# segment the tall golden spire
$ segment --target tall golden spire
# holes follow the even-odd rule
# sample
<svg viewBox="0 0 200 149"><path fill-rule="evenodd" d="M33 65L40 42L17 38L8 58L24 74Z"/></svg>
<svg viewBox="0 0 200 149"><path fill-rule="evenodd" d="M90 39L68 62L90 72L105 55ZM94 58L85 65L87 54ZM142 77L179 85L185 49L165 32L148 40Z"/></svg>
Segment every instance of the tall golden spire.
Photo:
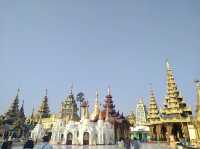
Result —
<svg viewBox="0 0 200 149"><path fill-rule="evenodd" d="M161 110L163 114L170 115L187 115L192 113L191 109L187 107L185 101L184 103L183 98L180 94L180 91L178 89L174 78L173 71L167 59L166 63L167 77L167 94L165 98L166 103L164 109Z"/></svg>
<svg viewBox="0 0 200 149"><path fill-rule="evenodd" d="M96 91L96 97L94 107L94 109L91 115L91 119L92 121L96 121L98 118L100 112L99 99L99 93L100 92Z"/></svg>

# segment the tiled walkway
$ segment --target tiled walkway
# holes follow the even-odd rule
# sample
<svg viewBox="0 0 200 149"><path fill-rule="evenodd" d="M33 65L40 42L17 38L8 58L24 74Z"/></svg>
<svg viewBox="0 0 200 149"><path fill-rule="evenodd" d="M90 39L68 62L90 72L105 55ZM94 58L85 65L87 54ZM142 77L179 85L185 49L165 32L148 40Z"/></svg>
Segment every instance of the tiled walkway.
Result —
<svg viewBox="0 0 200 149"><path fill-rule="evenodd" d="M53 148L56 149L118 149L118 146L114 145L116 146L110 146L112 145L106 146L74 146L58 145L54 145ZM165 144L149 144L143 143L142 145L141 143L141 148L139 149L169 149L169 147ZM22 147L20 146L18 147L13 147L13 149L21 149ZM34 148L37 149L37 147Z"/></svg>

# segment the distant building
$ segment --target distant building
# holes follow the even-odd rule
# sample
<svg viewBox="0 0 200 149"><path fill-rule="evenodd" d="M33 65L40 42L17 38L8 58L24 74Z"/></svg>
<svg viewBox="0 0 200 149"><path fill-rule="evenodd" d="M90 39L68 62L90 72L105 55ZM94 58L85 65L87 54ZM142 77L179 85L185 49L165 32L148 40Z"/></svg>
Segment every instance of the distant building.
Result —
<svg viewBox="0 0 200 149"><path fill-rule="evenodd" d="M147 124L147 112L146 107L143 101L143 100L142 98L136 106L136 123L135 127L132 127L131 130L131 135L132 139L135 138L139 139L141 141L147 141L149 131L150 131L148 126L146 126Z"/></svg>
<svg viewBox="0 0 200 149"><path fill-rule="evenodd" d="M70 119L70 117L72 117L76 120L79 121L77 120L81 120L80 119L77 113L78 110L76 100L74 96L72 88L71 88L68 95L64 100L61 105L61 109L60 114L61 114L61 118L66 118Z"/></svg>
<svg viewBox="0 0 200 149"><path fill-rule="evenodd" d="M61 111L54 119L51 115L49 118L40 119L36 127L32 130L31 135L35 141L36 139L41 139L45 132L51 135L51 143L58 144L65 144L69 145L74 144L86 145L109 144L115 144L119 139L123 138L125 139L129 134L129 124L125 117L121 114L115 111L115 106L113 103L111 92L109 87L108 94L105 98L104 109L102 110L100 109L99 100L99 95L97 91L96 96L94 107L92 113L89 113L88 108L88 103L85 99L81 105L81 114L80 119L77 113L77 105L72 91L70 91L68 96L62 104L61 107ZM52 127L44 127L48 125Z"/></svg>
<svg viewBox="0 0 200 149"><path fill-rule="evenodd" d="M141 126L146 124L147 120L147 112L146 107L143 101L143 100L142 98L136 106L136 126Z"/></svg>
<svg viewBox="0 0 200 149"><path fill-rule="evenodd" d="M4 122L4 127L5 127L3 136L6 140L10 135L13 138L18 138L20 137L25 133L23 132L25 119L24 108L24 102L23 102L21 107L19 110L19 91L20 91L18 88L17 93L17 94L14 99L8 110L4 115L3 124Z"/></svg>

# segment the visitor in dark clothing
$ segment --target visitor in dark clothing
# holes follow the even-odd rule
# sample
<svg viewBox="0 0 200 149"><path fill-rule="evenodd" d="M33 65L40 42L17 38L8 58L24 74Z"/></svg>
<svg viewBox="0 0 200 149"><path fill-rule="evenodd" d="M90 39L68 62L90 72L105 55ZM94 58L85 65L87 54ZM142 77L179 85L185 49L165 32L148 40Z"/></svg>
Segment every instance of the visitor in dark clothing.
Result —
<svg viewBox="0 0 200 149"><path fill-rule="evenodd" d="M124 142L125 148L126 149L131 149L131 140L127 137Z"/></svg>
<svg viewBox="0 0 200 149"><path fill-rule="evenodd" d="M12 149L12 141L4 141L2 145L1 149Z"/></svg>
<svg viewBox="0 0 200 149"><path fill-rule="evenodd" d="M23 149L33 149L34 145L33 140L32 139L28 139L26 143L24 145Z"/></svg>

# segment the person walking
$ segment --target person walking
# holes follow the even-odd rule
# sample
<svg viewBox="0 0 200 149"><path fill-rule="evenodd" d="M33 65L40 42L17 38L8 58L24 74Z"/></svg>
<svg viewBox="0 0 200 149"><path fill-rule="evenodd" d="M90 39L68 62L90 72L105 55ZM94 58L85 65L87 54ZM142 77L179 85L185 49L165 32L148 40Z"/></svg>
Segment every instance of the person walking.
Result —
<svg viewBox="0 0 200 149"><path fill-rule="evenodd" d="M125 144L125 149L131 149L131 141L128 136L125 140L124 146Z"/></svg>
<svg viewBox="0 0 200 149"><path fill-rule="evenodd" d="M132 143L134 149L140 149L140 145L138 140L136 139L138 138L134 138L133 142Z"/></svg>
<svg viewBox="0 0 200 149"><path fill-rule="evenodd" d="M44 136L43 139L43 143L40 145L39 146L37 149L53 149L52 145L49 144L50 138L49 136Z"/></svg>
<svg viewBox="0 0 200 149"><path fill-rule="evenodd" d="M12 149L12 141L10 137L9 140L5 140L2 145L1 148L2 149Z"/></svg>

